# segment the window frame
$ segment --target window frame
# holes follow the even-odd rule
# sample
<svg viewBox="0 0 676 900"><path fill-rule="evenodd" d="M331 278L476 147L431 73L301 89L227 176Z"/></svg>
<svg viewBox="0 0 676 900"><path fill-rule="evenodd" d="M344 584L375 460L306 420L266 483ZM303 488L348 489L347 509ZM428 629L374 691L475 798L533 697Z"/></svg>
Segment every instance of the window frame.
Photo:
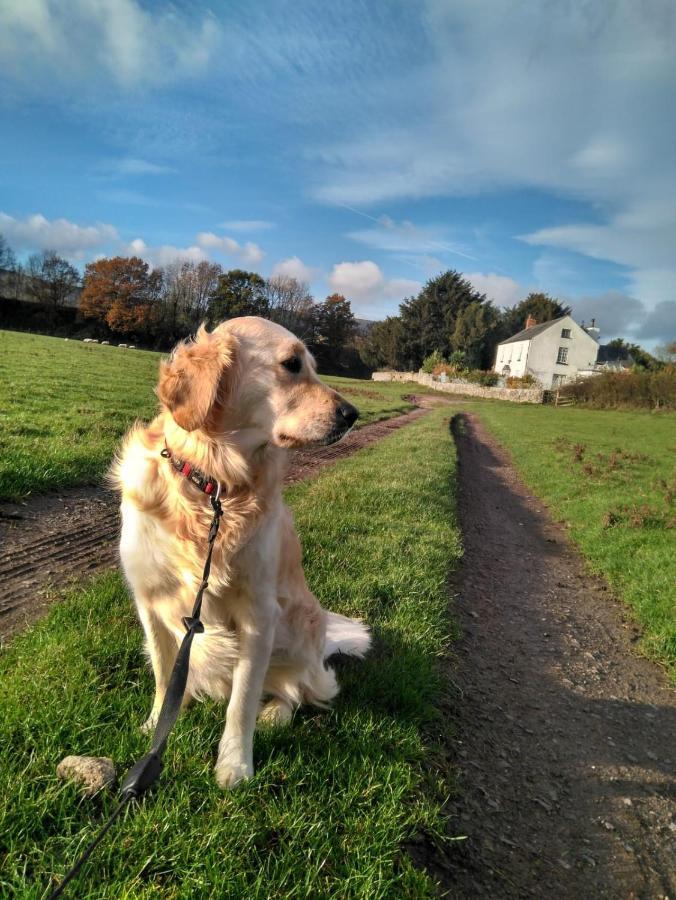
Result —
<svg viewBox="0 0 676 900"><path fill-rule="evenodd" d="M559 347L558 350L556 364L559 365L568 365L568 347Z"/></svg>
<svg viewBox="0 0 676 900"><path fill-rule="evenodd" d="M571 329L569 328L563 328L561 332L561 339L571 339Z"/></svg>

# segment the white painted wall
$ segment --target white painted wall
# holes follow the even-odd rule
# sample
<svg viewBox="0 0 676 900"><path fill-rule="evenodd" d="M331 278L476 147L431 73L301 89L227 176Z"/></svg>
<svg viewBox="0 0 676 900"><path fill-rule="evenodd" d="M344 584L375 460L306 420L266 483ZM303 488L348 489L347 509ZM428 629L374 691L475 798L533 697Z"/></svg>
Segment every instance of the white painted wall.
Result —
<svg viewBox="0 0 676 900"><path fill-rule="evenodd" d="M550 327L537 335L531 340L499 345L494 370L501 374L505 365L509 365L512 376L521 376L528 372L532 374L544 388L550 388L575 379L579 370L588 370L595 365L599 345L570 316L566 316ZM558 352L561 347L569 349L565 365L557 363ZM563 338L562 334L563 329L570 329L571 338Z"/></svg>
<svg viewBox="0 0 676 900"><path fill-rule="evenodd" d="M529 340L500 345L497 352L496 363L494 367L494 371L502 374L504 367L508 365L510 368L510 375L520 377L524 375L526 371L526 360L527 360L530 341Z"/></svg>

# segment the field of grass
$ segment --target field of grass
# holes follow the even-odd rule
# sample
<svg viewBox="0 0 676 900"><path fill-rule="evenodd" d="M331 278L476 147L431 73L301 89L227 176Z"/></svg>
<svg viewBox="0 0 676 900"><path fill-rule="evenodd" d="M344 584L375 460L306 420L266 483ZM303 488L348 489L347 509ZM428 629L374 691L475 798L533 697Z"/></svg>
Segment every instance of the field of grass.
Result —
<svg viewBox="0 0 676 900"><path fill-rule="evenodd" d="M569 532L596 573L604 575L617 594L631 606L644 631L643 646L648 654L665 663L676 677L676 417L666 413L591 410L572 407L559 408L476 401L469 404L511 456L530 488L545 500L555 516L569 525Z"/></svg>
<svg viewBox="0 0 676 900"><path fill-rule="evenodd" d="M154 390L160 354L144 351L125 351L117 348L28 334L0 331L0 499L20 499L29 494L98 480L107 467L120 437L136 418L152 418L157 406ZM329 377L325 380L333 385L361 410L360 425L392 416L412 408L403 398L408 386Z"/></svg>
<svg viewBox="0 0 676 900"><path fill-rule="evenodd" d="M454 451L443 410L436 411L287 492L303 542L309 582L329 608L365 617L374 629L375 649L365 661L339 661L341 692L333 711L302 711L290 727L257 735L255 747L256 776L231 794L215 786L212 769L224 712L208 701L183 714L169 743L161 789L124 815L72 889L78 898L222 897L426 897L435 894L431 878L414 868L402 846L413 834L441 835L440 806L449 789L447 776L431 772L429 758L441 723L434 708L443 684L435 662L448 640L446 575L460 555L460 537L454 522ZM108 574L52 609L46 619L12 642L0 661L3 688L0 705L0 894L39 898L52 873L62 874L114 803L113 796L81 801L74 787L56 782L55 765L67 753L111 756L124 768L145 750L148 741L137 731L151 702L151 677L141 656L141 633L120 577Z"/></svg>

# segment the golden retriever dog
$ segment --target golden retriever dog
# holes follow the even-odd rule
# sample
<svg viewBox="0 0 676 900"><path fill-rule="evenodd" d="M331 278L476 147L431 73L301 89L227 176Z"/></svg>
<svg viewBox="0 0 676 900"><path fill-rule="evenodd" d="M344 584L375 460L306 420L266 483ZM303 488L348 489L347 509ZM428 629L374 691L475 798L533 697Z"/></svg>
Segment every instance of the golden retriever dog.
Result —
<svg viewBox="0 0 676 900"><path fill-rule="evenodd" d="M201 616L206 630L194 638L185 702L205 696L228 701L225 729L217 751L216 778L221 787L230 787L253 774L253 737L256 721L269 725L289 723L295 708L305 703L326 707L338 692L334 671L324 663L336 651L362 657L371 643L365 624L324 610L308 587L303 573L301 548L290 513L281 496L288 449L336 442L353 426L359 412L317 377L313 358L295 336L275 323L252 316L226 321L209 333L202 326L194 340L181 343L161 366L157 389L162 411L150 424L136 424L126 436L112 471L112 480L121 494L122 528L120 550L122 565L135 600L155 678L155 698L145 729L155 727L177 651L185 631L182 618L190 615L203 570L212 511L208 494L220 482L223 513Z"/></svg>

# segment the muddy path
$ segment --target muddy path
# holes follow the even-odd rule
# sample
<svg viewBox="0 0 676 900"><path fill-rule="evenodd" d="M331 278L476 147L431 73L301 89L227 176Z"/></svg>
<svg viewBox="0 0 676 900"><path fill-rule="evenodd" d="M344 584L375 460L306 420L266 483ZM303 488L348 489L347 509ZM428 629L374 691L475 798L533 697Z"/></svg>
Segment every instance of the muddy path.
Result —
<svg viewBox="0 0 676 900"><path fill-rule="evenodd" d="M456 690L446 709L452 734L449 763L458 767L458 792L448 807L451 835L466 835L468 839L452 843L442 858L423 849L423 860L443 884L447 896L461 898L676 898L676 697L661 669L634 652L637 631L625 609L612 596L602 581L589 576L579 555L539 501L530 495L506 456L475 417L468 415L454 419L459 458L459 513L466 555L454 586L458 596L454 607L463 635L448 666Z"/></svg>
<svg viewBox="0 0 676 900"><path fill-rule="evenodd" d="M0 640L5 640L41 615L49 604L69 585L86 576L116 566L119 531L118 499L115 494L101 487L89 486L36 496L23 503L0 503ZM285 484L291 484L312 476L320 469L352 454L416 419L426 411L423 407L400 416L365 426L351 433L338 444L292 453ZM428 405L421 399L421 406Z"/></svg>

